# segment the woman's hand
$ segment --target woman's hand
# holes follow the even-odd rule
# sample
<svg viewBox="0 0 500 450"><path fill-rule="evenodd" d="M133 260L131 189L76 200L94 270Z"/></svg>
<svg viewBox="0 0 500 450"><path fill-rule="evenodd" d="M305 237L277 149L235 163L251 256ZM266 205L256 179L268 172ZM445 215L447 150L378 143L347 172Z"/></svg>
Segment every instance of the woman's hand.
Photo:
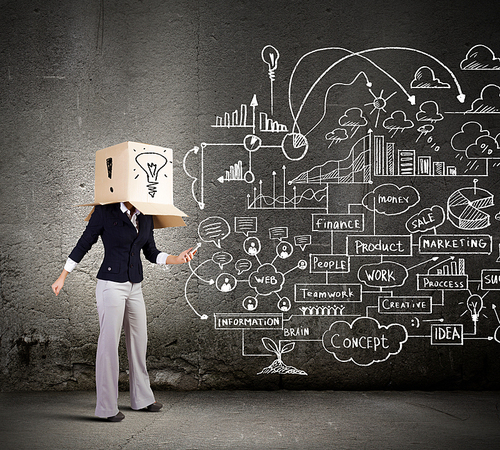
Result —
<svg viewBox="0 0 500 450"><path fill-rule="evenodd" d="M193 251L193 246L189 249L184 251L178 255L176 256L172 255L168 255L166 263L169 264L182 264L191 261L196 253L197 249Z"/></svg>
<svg viewBox="0 0 500 450"><path fill-rule="evenodd" d="M52 284L52 289L53 291L56 295L57 296L63 287L65 282L66 276L67 276L69 272L65 270L63 270L61 274L57 280Z"/></svg>

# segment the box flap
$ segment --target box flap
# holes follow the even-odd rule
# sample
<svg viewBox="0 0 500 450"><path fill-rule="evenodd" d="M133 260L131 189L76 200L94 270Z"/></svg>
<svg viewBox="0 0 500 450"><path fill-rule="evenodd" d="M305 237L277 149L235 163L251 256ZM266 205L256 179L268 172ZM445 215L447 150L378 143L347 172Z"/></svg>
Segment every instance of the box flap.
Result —
<svg viewBox="0 0 500 450"><path fill-rule="evenodd" d="M159 204L147 202L141 202L130 200L130 203L138 209L142 213L149 215L159 215L176 216L180 216L187 217L187 215L183 212L171 204Z"/></svg>
<svg viewBox="0 0 500 450"><path fill-rule="evenodd" d="M154 222L154 228L156 229L168 227L177 227L186 225L184 221L181 217L187 217L187 215L173 205L169 204L157 204L146 202L129 201L130 203L136 207L141 213L153 216Z"/></svg>
<svg viewBox="0 0 500 450"><path fill-rule="evenodd" d="M185 222L180 216L174 215L170 216L166 215L153 215L154 224L154 228L156 229L170 227L175 227L186 226Z"/></svg>
<svg viewBox="0 0 500 450"><path fill-rule="evenodd" d="M181 216L188 217L188 216L173 205L157 205L146 203L143 204L139 202L131 203L142 213L153 216L154 226L155 229L170 227L174 227L187 226ZM89 204L76 205L79 206L94 206L85 219L85 221L89 221L95 206L102 204L100 203L93 203ZM158 213L145 211L146 208L149 211L155 211Z"/></svg>

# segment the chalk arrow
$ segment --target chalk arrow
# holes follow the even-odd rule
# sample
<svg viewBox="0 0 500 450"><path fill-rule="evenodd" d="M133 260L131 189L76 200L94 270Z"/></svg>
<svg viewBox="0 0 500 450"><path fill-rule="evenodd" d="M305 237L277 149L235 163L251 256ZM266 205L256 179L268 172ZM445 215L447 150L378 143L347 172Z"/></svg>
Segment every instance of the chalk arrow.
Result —
<svg viewBox="0 0 500 450"><path fill-rule="evenodd" d="M410 270L411 270L415 268L425 264L431 261L435 261L438 260L438 257L434 257L430 259L422 262L413 266L407 269Z"/></svg>
<svg viewBox="0 0 500 450"><path fill-rule="evenodd" d="M188 284L193 275L195 276L202 281L207 283L211 285L214 284L214 280L212 279L208 281L207 280L203 280L196 272L200 267L211 260L207 260L202 263L194 270L193 270L191 266L191 262L188 263L191 270L191 273L187 279L185 284L184 291L184 296L186 301L189 306L198 317L202 320L207 320L208 316L205 314L201 314L197 312L197 311L191 303L188 298L188 294L187 289Z"/></svg>

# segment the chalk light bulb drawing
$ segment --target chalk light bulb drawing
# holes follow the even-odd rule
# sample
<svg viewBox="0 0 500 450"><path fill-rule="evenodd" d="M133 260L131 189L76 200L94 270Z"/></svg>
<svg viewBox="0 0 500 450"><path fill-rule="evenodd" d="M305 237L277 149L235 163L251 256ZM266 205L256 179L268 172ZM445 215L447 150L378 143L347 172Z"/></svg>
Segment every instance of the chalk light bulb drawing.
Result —
<svg viewBox="0 0 500 450"><path fill-rule="evenodd" d="M271 84L271 115L273 115L274 104L273 85L275 77L275 71L277 68L278 60L280 55L277 49L271 45L266 45L262 50L261 55L262 59L268 66L268 73Z"/></svg>
<svg viewBox="0 0 500 450"><path fill-rule="evenodd" d="M167 163L168 161L165 156L158 153L152 152L145 152L137 155L135 159L137 163L145 173L147 177L147 185L149 194L153 199L157 191L158 177L160 172Z"/></svg>
<svg viewBox="0 0 500 450"><path fill-rule="evenodd" d="M476 294L472 294L468 299L466 304L471 314L473 322L477 322L479 318L479 315L484 306L482 297Z"/></svg>

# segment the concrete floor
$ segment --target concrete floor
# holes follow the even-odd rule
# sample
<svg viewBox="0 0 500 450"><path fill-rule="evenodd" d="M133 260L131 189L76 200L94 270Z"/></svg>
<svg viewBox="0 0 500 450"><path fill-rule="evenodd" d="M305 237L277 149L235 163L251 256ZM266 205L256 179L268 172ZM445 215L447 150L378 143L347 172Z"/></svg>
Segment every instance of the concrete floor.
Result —
<svg viewBox="0 0 500 450"><path fill-rule="evenodd" d="M395 392L283 391L198 391L194 392L156 392L157 400L165 404L162 412L154 413L130 410L128 392L120 393L119 406L126 418L120 423L109 423L93 417L95 392L40 392L0 393L0 448L5 449L206 449L336 449L378 449L382 450L431 449L489 450L500 449L500 392Z"/></svg>

